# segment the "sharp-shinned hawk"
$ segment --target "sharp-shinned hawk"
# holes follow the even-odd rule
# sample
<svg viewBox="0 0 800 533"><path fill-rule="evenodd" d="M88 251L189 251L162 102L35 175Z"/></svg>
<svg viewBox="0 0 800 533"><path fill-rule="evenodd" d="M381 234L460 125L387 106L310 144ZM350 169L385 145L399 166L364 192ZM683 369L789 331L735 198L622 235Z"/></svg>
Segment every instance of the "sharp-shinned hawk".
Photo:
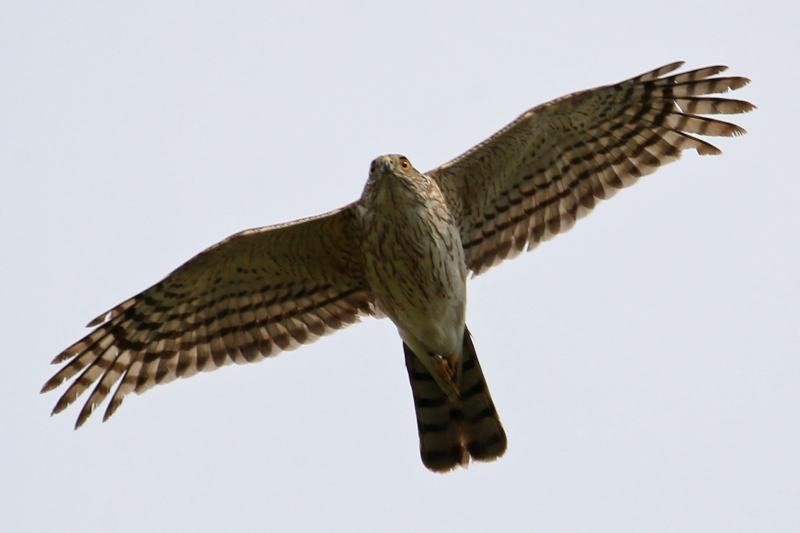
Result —
<svg viewBox="0 0 800 533"><path fill-rule="evenodd" d="M623 82L572 94L529 110L501 131L447 164L422 174L402 155L385 155L373 160L361 199L347 206L320 216L238 233L200 253L158 283L89 322L96 329L58 355L52 363L65 365L43 386L43 393L74 379L53 409L58 414L95 384L75 424L81 426L117 383L103 420L114 414L126 395L231 363L251 363L311 341L357 321L362 316L389 316L401 336L417 416L422 462L431 470L443 472L473 461L498 459L506 450L506 437L486 385L465 320L467 275L479 273L568 229L598 203L662 165L678 159L683 149L694 149L700 154L719 154L719 149L692 135L727 136L744 134L742 127L699 115L747 113L755 107L744 101L706 96L742 87L750 81L741 77L714 77L727 68L718 65L666 77L683 63L674 63Z"/></svg>

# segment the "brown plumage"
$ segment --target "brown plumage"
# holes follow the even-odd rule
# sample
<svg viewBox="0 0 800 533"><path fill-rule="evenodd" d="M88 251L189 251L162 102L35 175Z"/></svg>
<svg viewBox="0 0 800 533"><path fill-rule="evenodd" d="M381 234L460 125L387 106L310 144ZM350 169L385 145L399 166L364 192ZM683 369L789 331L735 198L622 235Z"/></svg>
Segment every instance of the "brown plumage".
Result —
<svg viewBox="0 0 800 533"><path fill-rule="evenodd" d="M741 77L714 77L727 67L710 67L666 77L683 63L674 63L624 82L572 94L529 110L504 129L452 161L425 174L418 173L403 155L381 156L374 161L361 200L325 215L239 233L202 252L152 287L99 316L88 325L96 329L52 360L63 367L43 386L43 393L73 379L52 412L60 412L94 386L75 423L78 428L101 402L111 395L104 419L113 414L127 394L228 364L253 362L309 342L368 316L387 315L395 324L401 337L416 407L423 463L432 470L445 471L473 460L492 460L505 452L506 438L487 388L465 322L467 273L477 274L568 229L600 201L692 148L700 154L719 154L719 149L693 135L731 136L745 133L738 125L700 116L749 112L754 106L744 101L706 96L742 87L750 81Z"/></svg>

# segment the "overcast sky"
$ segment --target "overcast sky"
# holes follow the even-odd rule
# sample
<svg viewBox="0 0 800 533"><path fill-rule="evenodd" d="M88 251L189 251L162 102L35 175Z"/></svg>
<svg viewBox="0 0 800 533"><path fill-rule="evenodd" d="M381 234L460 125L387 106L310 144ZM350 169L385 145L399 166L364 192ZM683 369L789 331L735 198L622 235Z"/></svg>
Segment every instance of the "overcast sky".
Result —
<svg viewBox="0 0 800 533"><path fill-rule="evenodd" d="M800 524L800 234L798 157L800 8L795 2L603 2L600 8L582 2L380 3L186 2L10 2L0 4L0 325L3 343L0 388L0 531L112 531L309 531L796 531ZM733 119L750 131L745 137L715 141L725 155L700 158L693 152L601 205L570 232L470 282L467 322L510 443L503 459L445 475L430 474L420 463L413 405L399 338L391 322L372 319L294 352L251 366L229 367L130 397L109 423L96 414L79 432L71 430L79 408L49 417L59 393L39 394L55 355L85 334L88 320L152 284L202 249L237 231L322 213L357 199L375 155L402 152L422 171L450 160L538 103L581 89L616 82L675 60L686 60L688 69L721 63L754 82L734 96L754 102L759 110Z"/></svg>

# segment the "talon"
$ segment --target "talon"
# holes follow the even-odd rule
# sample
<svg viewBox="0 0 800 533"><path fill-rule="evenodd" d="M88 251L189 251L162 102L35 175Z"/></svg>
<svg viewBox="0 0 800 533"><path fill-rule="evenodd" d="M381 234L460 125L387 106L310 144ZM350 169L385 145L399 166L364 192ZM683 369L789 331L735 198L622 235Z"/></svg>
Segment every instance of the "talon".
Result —
<svg viewBox="0 0 800 533"><path fill-rule="evenodd" d="M434 366L437 372L454 394L458 397L459 391L452 379L455 373L455 361L449 361L448 359L435 354L434 359L435 359Z"/></svg>

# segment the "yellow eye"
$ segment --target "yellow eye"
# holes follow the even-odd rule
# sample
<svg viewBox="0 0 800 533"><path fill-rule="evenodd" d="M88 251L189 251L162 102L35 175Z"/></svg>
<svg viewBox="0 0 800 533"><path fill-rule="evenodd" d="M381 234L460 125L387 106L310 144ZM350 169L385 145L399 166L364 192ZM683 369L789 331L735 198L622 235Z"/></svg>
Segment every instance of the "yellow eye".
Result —
<svg viewBox="0 0 800 533"><path fill-rule="evenodd" d="M401 168L404 170L410 170L411 168L410 162L407 159L403 158L400 162Z"/></svg>

